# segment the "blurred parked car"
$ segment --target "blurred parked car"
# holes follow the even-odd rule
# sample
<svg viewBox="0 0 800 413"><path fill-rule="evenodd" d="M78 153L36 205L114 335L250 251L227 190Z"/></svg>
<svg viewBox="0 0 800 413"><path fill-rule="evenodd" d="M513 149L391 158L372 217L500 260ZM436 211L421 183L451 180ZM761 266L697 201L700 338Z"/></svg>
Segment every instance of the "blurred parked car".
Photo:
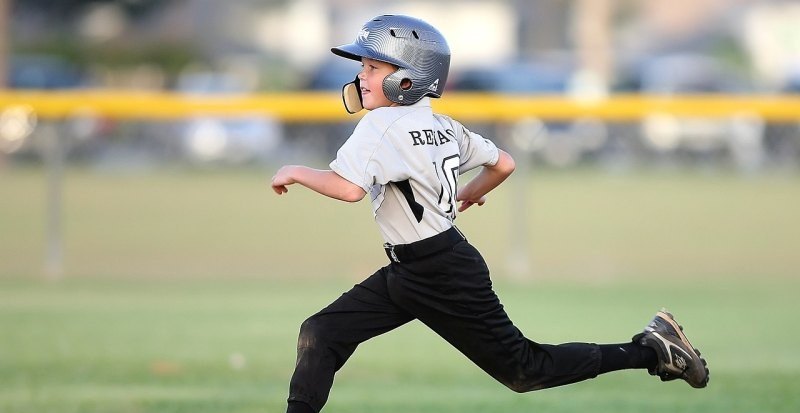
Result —
<svg viewBox="0 0 800 413"><path fill-rule="evenodd" d="M771 122L766 125L764 135L764 151L772 166L783 168L797 169L800 165L800 122L795 121L791 122ZM791 72L778 92L783 94L796 95L800 95L800 67Z"/></svg>
<svg viewBox="0 0 800 413"><path fill-rule="evenodd" d="M680 117L667 113L653 113L644 118L641 126L643 139L656 153L678 155L691 160L695 158L706 160L715 158L730 159L737 167L750 170L760 167L764 157L762 142L764 123L756 114L744 110L739 114L722 118L704 116ZM640 92L667 96L705 94L743 94L754 90L748 80L725 66L722 62L706 55L690 54L673 54L648 58L638 69L638 81Z"/></svg>
<svg viewBox="0 0 800 413"><path fill-rule="evenodd" d="M285 131L287 139L291 139L310 153L315 152L324 158L332 158L338 149L351 134L355 124L361 116L350 116L351 122L339 122L307 123L287 125ZM337 96L341 93L342 87L353 80L362 68L360 62L334 57L321 61L307 76L307 80L302 84L302 89L310 91L330 92ZM346 113L343 105L341 113Z"/></svg>
<svg viewBox="0 0 800 413"><path fill-rule="evenodd" d="M112 126L111 121L87 110L76 112L62 122L56 124L41 120L33 109L25 105L15 105L0 110L0 152L11 154L19 159L44 157L51 146L47 143L56 132L68 156L81 156L92 151L98 146ZM7 84L10 89L39 90L52 90L75 89L87 87L90 82L86 72L78 65L56 55L38 54L12 54L9 59L9 66Z"/></svg>
<svg viewBox="0 0 800 413"><path fill-rule="evenodd" d="M462 92L487 92L520 95L552 95L575 96L574 84L576 68L572 62L558 57L549 60L518 61L496 64L491 66L473 67L454 71L448 80L447 88L451 91ZM608 128L602 120L587 118L578 118L571 121L560 122L550 121L545 122L535 119L524 119L512 127L512 137L518 149L532 153L552 165L561 167L572 165L602 151L608 140Z"/></svg>
<svg viewBox="0 0 800 413"><path fill-rule="evenodd" d="M77 66L57 56L45 55L11 55L9 62L8 87L14 89L55 89L74 88L84 85L85 81L83 73Z"/></svg>
<svg viewBox="0 0 800 413"><path fill-rule="evenodd" d="M341 91L343 85L354 80L354 79L361 69L359 62L349 60L340 58L331 59L327 59L315 67L313 71L309 74L303 88L309 90L334 91Z"/></svg>
<svg viewBox="0 0 800 413"><path fill-rule="evenodd" d="M180 126L180 144L183 155L191 161L202 163L216 163L239 164L267 160L284 137L280 122L259 114L232 117L197 116L189 119ZM222 73L210 72L195 72L180 76L178 83L178 91L187 95L230 94L250 93L233 76Z"/></svg>
<svg viewBox="0 0 800 413"><path fill-rule="evenodd" d="M566 64L543 62L531 62L519 61L511 63L502 63L490 66L472 67L453 72L448 80L448 88L455 91L476 92L492 92L516 94L560 94L568 92L574 68Z"/></svg>

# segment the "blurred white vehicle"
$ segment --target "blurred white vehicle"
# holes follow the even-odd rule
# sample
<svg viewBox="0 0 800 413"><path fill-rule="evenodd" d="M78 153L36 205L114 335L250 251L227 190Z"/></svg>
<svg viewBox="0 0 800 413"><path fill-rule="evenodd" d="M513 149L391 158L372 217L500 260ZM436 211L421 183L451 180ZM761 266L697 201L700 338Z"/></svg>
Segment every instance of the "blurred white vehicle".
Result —
<svg viewBox="0 0 800 413"><path fill-rule="evenodd" d="M736 167L745 170L753 170L761 167L764 160L763 140L764 122L759 116L744 109L740 113L721 118L705 117L701 115L690 117L681 117L666 113L652 113L644 118L642 124L642 135L647 145L658 153L683 155L702 158L719 157L731 160ZM676 54L650 58L640 69L640 92L665 96L700 94L738 94L750 92L749 82L725 67L721 62L707 56L692 54Z"/></svg>
<svg viewBox="0 0 800 413"><path fill-rule="evenodd" d="M216 163L239 164L268 160L283 139L283 130L280 122L262 114L243 115L232 117L221 117L199 116L188 119L181 127L181 151L189 160L201 163ZM178 86L179 91L186 94L206 95L211 94L217 95L222 94L236 95L250 92L231 75L211 72L198 72L181 76Z"/></svg>

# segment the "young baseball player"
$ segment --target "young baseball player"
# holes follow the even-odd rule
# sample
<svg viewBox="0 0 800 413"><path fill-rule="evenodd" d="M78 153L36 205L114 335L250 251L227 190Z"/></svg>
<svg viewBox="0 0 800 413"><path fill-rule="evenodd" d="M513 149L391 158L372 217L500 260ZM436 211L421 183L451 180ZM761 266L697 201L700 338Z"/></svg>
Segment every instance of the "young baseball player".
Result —
<svg viewBox="0 0 800 413"><path fill-rule="evenodd" d="M495 379L518 393L578 382L614 370L643 368L665 380L683 379L696 389L707 386L709 370L669 312L659 311L643 331L626 343L605 345L585 343L541 344L529 340L512 324L494 292L485 261L453 223L457 213L485 203L485 195L500 184L514 171L514 159L489 140L472 132L454 119L431 112L430 98L440 98L448 76L450 53L447 43L439 31L427 23L409 16L383 15L366 22L353 43L332 48L334 54L362 62L363 67L354 81L343 86L343 100L348 113L368 110L330 164L330 170L319 170L297 165L283 166L272 179L272 189L278 194L287 193L289 185L300 184L323 195L349 202L357 202L368 194L390 263L302 323L298 339L296 368L291 379L287 413L318 412L325 406L335 375L362 342L416 319L425 324ZM458 188L458 176L474 168L482 168L472 180Z"/></svg>

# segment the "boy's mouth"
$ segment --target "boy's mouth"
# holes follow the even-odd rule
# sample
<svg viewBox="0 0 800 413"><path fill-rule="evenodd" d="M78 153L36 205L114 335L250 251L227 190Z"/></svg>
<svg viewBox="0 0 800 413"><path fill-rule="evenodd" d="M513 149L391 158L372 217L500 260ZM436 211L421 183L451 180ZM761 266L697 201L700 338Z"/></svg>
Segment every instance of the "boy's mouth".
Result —
<svg viewBox="0 0 800 413"><path fill-rule="evenodd" d="M370 93L370 90L366 88L362 87L361 86L361 91L362 95Z"/></svg>

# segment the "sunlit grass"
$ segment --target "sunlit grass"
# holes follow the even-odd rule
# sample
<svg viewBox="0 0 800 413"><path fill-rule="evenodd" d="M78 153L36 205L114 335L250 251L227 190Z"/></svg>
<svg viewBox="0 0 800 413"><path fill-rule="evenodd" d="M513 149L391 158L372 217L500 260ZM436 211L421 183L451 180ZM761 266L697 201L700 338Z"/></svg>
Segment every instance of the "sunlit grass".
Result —
<svg viewBox="0 0 800 413"><path fill-rule="evenodd" d="M0 409L4 412L103 412L217 412L282 411L294 359L294 343L300 322L350 286L344 281L202 280L121 280L73 279L56 284L26 280L0 280L0 328L3 332L0 365ZM795 386L800 377L800 359L793 344L798 333L783 327L794 322L796 280L765 283L734 281L722 289L702 288L686 294L680 285L665 285L655 295L648 283L588 285L497 283L497 289L515 323L531 338L543 342L589 341L604 342L626 341L642 327L661 304L669 305L709 361L713 376L709 388L698 392L683 383L664 384L640 371L623 372L572 386L517 396L497 383L417 322L363 344L338 376L327 412L405 412L614 411L795 412L800 406Z"/></svg>

